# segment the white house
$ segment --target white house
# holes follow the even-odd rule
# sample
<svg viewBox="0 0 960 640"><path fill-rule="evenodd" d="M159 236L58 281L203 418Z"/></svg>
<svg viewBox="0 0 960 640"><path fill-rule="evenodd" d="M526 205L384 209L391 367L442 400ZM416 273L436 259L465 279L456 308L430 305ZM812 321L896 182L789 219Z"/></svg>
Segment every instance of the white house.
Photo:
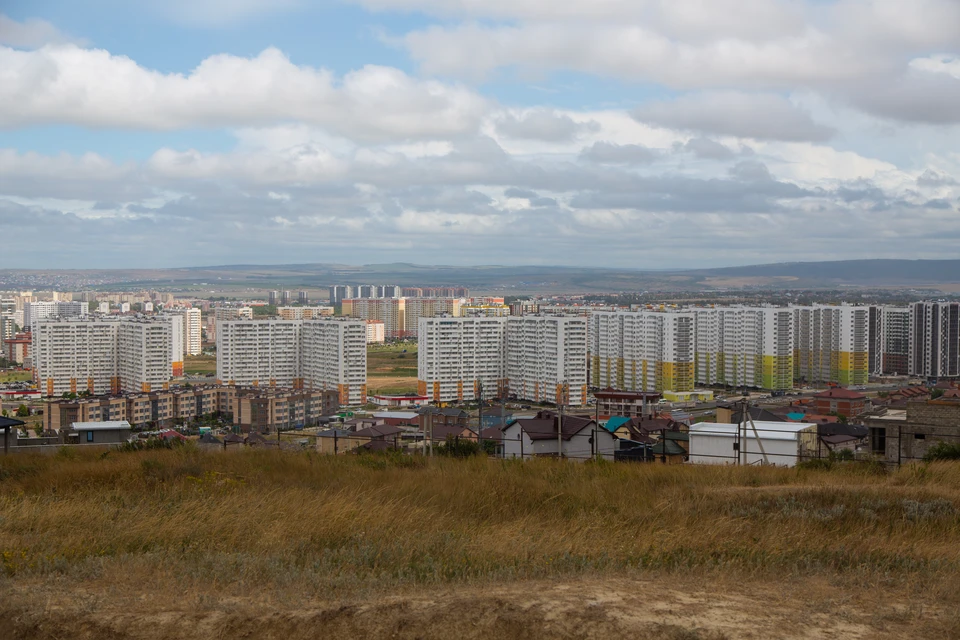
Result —
<svg viewBox="0 0 960 640"><path fill-rule="evenodd" d="M746 457L745 464L771 464L781 466L795 466L803 457L817 450L817 425L800 423L755 421L747 424L745 434L741 425L717 423L698 423L689 428L689 462L704 464L738 464L737 434L739 428L742 447Z"/></svg>
<svg viewBox="0 0 960 640"><path fill-rule="evenodd" d="M508 458L529 458L535 456L556 456L558 448L557 414L550 411L541 411L535 417L518 419L503 430L503 457ZM591 419L574 416L564 416L560 437L561 455L566 458L583 461L599 456L612 461L618 444L618 438Z"/></svg>

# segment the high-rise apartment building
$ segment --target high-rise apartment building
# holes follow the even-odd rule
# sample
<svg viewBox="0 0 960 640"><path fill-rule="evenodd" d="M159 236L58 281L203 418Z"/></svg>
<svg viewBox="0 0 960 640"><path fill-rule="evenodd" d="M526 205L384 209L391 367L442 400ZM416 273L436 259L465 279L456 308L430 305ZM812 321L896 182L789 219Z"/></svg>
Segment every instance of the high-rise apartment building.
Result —
<svg viewBox="0 0 960 640"><path fill-rule="evenodd" d="M333 316L334 312L334 308L329 306L292 306L288 307L277 307L277 316L286 320L298 320L313 319L328 316Z"/></svg>
<svg viewBox="0 0 960 640"><path fill-rule="evenodd" d="M354 287L347 285L333 285L329 287L329 300L331 305L339 305L346 299L351 299L356 297L356 295Z"/></svg>
<svg viewBox="0 0 960 640"><path fill-rule="evenodd" d="M88 304L83 302L63 301L26 302L23 307L24 315L24 328L32 328L39 320L58 318L86 317L88 312Z"/></svg>
<svg viewBox="0 0 960 640"><path fill-rule="evenodd" d="M279 319L224 321L217 325L217 378L226 383L244 386L273 386L314 389L337 390L343 404L360 404L366 401L366 322L337 318L324 318L312 320L283 320Z"/></svg>
<svg viewBox="0 0 960 640"><path fill-rule="evenodd" d="M184 333L183 327L185 316L176 315L155 317L132 317L119 322L117 338L117 369L120 380L120 387L125 390L147 392L166 386L172 377L183 377Z"/></svg>
<svg viewBox="0 0 960 640"><path fill-rule="evenodd" d="M276 305L280 303L280 291L270 291L268 295L268 305Z"/></svg>
<svg viewBox="0 0 960 640"><path fill-rule="evenodd" d="M925 301L913 303L910 307L910 340L908 352L909 375L919 376L929 378L960 377L960 303L950 302Z"/></svg>
<svg viewBox="0 0 960 640"><path fill-rule="evenodd" d="M194 356L202 354L202 333L201 310L198 308L174 307L164 310L164 314L179 315L183 318L183 336L184 354Z"/></svg>
<svg viewBox="0 0 960 640"><path fill-rule="evenodd" d="M367 353L366 346L367 326L364 321L332 319L304 321L302 331L301 365L304 385L307 389L337 390L341 405L361 404L367 401Z"/></svg>
<svg viewBox="0 0 960 640"><path fill-rule="evenodd" d="M417 337L420 318L438 317L443 315L460 316L460 300L455 298L405 298L404 303L404 319L405 337Z"/></svg>
<svg viewBox="0 0 960 640"><path fill-rule="evenodd" d="M815 305L807 307L794 307L794 377L809 382L836 382L844 386L865 384L869 380L870 366L870 309L865 306L841 305L837 306Z"/></svg>
<svg viewBox="0 0 960 640"><path fill-rule="evenodd" d="M297 295L298 304L303 305L307 305L309 302L309 296L307 291L301 289Z"/></svg>
<svg viewBox="0 0 960 640"><path fill-rule="evenodd" d="M911 327L911 309L907 307L876 305L869 308L870 339L869 344L869 369L871 374L882 375L906 375L909 371Z"/></svg>
<svg viewBox="0 0 960 640"><path fill-rule="evenodd" d="M281 291L280 302L278 302L282 305L287 305L291 304L292 300L292 296L291 291L287 290Z"/></svg>
<svg viewBox="0 0 960 640"><path fill-rule="evenodd" d="M477 398L482 383L485 397L502 397L506 387L504 371L504 358L506 325L503 319L482 317L460 318L421 317L418 322L418 393L439 402L471 401Z"/></svg>
<svg viewBox="0 0 960 640"><path fill-rule="evenodd" d="M383 322L386 339L395 339L407 337L406 322L406 300L402 298L398 299L370 299L356 298L342 301L341 315L366 320L374 320Z"/></svg>
<svg viewBox="0 0 960 640"><path fill-rule="evenodd" d="M587 317L557 316L534 316L506 317L506 336L505 373L508 380L509 392L520 398L541 402L552 402L575 406L585 405L587 400L587 347L588 321Z"/></svg>
<svg viewBox="0 0 960 640"><path fill-rule="evenodd" d="M250 307L215 307L211 309L215 321L222 321L244 319L253 319L253 309Z"/></svg>
<svg viewBox="0 0 960 640"><path fill-rule="evenodd" d="M419 321L418 392L440 402L465 401L476 399L481 383L486 397L510 395L521 399L578 406L586 404L587 382L587 320L583 317L481 317L423 317Z"/></svg>
<svg viewBox="0 0 960 640"><path fill-rule="evenodd" d="M395 285L377 285L377 297L384 298L397 298L401 297L401 288Z"/></svg>
<svg viewBox="0 0 960 640"><path fill-rule="evenodd" d="M649 311L627 312L598 311L591 314L590 321L593 325L591 333L591 366L594 385L603 388L609 387L633 391L693 391L695 375L695 319L693 313Z"/></svg>
<svg viewBox="0 0 960 640"><path fill-rule="evenodd" d="M183 357L182 320L180 316L40 320L34 325L32 351L36 370L35 375L42 391L48 396L87 391L93 394L117 393L122 390L139 391L165 386L173 377L182 375Z"/></svg>

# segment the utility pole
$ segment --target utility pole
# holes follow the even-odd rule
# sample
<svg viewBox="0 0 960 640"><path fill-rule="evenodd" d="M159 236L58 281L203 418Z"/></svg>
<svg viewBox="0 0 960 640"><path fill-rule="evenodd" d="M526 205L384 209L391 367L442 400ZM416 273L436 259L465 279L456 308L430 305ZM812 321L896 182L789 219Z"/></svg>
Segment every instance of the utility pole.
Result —
<svg viewBox="0 0 960 640"><path fill-rule="evenodd" d="M478 423L477 440L479 449L482 454L482 444L483 416L483 386L482 381L478 381L478 392L479 396L478 409Z"/></svg>
<svg viewBox="0 0 960 640"><path fill-rule="evenodd" d="M558 399L558 424L557 428L558 434L558 460L562 455L562 431L563 409L565 398L564 392L565 390L565 382L561 382L560 387L560 391Z"/></svg>

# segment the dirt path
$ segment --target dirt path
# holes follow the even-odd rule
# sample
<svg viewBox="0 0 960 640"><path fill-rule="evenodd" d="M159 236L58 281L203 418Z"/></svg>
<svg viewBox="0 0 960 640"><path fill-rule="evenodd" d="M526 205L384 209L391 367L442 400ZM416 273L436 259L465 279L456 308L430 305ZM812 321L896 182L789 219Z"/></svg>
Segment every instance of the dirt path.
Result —
<svg viewBox="0 0 960 640"><path fill-rule="evenodd" d="M0 603L0 638L32 640L63 638L82 640L121 638L153 640L203 640L215 638L257 638L285 640L374 638L471 640L475 638L522 639L545 638L627 638L679 640L706 640L728 638L848 639L921 637L926 638L955 637L960 628L956 612L949 614L934 607L855 599L828 585L810 583L742 586L734 584L695 588L669 580L590 580L580 582L511 584L481 588L461 588L372 598L359 602L313 603L298 607L258 597L211 602L202 597L184 599L105 594L59 594L42 605L35 596L29 603L7 592Z"/></svg>

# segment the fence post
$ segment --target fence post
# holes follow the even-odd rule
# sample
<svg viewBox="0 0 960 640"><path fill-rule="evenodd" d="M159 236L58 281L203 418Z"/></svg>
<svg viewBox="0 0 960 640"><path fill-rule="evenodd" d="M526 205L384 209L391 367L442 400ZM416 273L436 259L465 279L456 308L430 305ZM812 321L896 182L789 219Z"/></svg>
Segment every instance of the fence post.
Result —
<svg viewBox="0 0 960 640"><path fill-rule="evenodd" d="M523 441L522 438L522 428L518 434L518 438L520 445L520 455L521 459L524 459Z"/></svg>
<svg viewBox="0 0 960 640"><path fill-rule="evenodd" d="M336 456L338 453L338 433L336 429L334 429L334 452Z"/></svg>

